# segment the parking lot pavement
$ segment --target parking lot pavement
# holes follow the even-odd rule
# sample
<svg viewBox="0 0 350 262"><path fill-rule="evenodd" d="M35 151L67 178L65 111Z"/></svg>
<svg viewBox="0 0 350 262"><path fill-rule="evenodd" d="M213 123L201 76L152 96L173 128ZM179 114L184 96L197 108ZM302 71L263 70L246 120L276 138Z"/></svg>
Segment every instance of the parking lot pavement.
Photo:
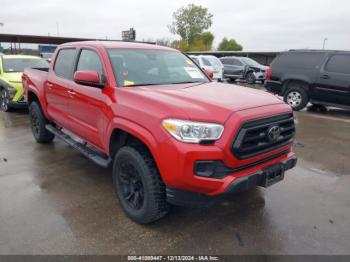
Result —
<svg viewBox="0 0 350 262"><path fill-rule="evenodd" d="M124 215L116 199L112 188L111 171L100 168L89 161L60 141L55 140L53 144L41 145L35 143L30 132L28 117L26 112L0 113L0 254L350 254L350 189L350 111L332 110L328 113L306 112L296 113L297 123L297 142L295 147L299 157L298 166L286 174L285 180L267 189L255 189L231 197L209 208L201 209L187 209L174 207L168 216L162 220L151 225L143 226L135 224Z"/></svg>

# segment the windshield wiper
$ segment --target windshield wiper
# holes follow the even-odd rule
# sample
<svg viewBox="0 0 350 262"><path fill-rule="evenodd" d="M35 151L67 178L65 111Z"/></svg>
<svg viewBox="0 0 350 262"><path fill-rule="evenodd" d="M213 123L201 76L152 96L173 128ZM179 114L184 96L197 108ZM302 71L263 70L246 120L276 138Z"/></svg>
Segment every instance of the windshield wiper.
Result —
<svg viewBox="0 0 350 262"><path fill-rule="evenodd" d="M184 81L182 82L174 82L169 84L180 84L195 83L207 83L203 81Z"/></svg>
<svg viewBox="0 0 350 262"><path fill-rule="evenodd" d="M177 84L181 84L194 83L198 83L198 84L202 83L206 83L207 82L199 81L186 81L182 82L178 82L162 83L152 83L136 84L128 85L124 85L124 87L128 87L145 86L162 85Z"/></svg>
<svg viewBox="0 0 350 262"><path fill-rule="evenodd" d="M158 83L160 84L156 83L147 83L143 84L136 84L128 85L124 85L124 87L129 87L144 86L148 86L157 85L161 85L164 83Z"/></svg>

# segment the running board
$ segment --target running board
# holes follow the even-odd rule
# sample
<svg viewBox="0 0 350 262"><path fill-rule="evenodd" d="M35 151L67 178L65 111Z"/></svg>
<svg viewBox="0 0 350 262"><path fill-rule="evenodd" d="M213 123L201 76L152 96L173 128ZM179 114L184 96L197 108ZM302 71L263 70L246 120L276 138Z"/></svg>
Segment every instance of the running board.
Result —
<svg viewBox="0 0 350 262"><path fill-rule="evenodd" d="M49 124L45 126L48 131L49 131L72 147L78 151L86 157L91 160L98 165L103 167L106 168L111 164L112 160L112 159L105 156L93 150L84 144L80 143L76 141L70 136L59 129Z"/></svg>

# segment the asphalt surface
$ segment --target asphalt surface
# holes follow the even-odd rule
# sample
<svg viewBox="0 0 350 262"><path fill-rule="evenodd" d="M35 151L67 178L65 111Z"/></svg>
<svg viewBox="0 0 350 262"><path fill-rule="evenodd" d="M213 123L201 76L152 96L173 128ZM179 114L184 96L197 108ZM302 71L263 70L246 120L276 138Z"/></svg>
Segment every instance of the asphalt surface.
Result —
<svg viewBox="0 0 350 262"><path fill-rule="evenodd" d="M29 127L28 115L24 110L10 113L0 113L0 254L179 254L350 254L350 112L334 109L327 112L314 112L304 111L296 114L297 120L297 142L295 149L299 158L298 166L287 173L284 181L266 189L257 188L231 197L211 207L203 209L189 209L174 207L168 216L156 223L145 226L138 225L130 221L123 213L112 188L111 171L98 167L59 140L49 145L40 145L35 143Z"/></svg>

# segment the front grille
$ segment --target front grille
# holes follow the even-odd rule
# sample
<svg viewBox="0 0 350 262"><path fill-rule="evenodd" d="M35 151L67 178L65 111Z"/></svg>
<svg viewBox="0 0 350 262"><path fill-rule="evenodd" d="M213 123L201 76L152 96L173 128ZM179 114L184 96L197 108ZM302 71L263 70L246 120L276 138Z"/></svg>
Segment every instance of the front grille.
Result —
<svg viewBox="0 0 350 262"><path fill-rule="evenodd" d="M244 124L240 129L232 145L231 150L235 157L241 160L256 156L257 155L265 153L286 145L293 141L295 133L295 129L293 113L286 114L257 120L250 121Z"/></svg>

